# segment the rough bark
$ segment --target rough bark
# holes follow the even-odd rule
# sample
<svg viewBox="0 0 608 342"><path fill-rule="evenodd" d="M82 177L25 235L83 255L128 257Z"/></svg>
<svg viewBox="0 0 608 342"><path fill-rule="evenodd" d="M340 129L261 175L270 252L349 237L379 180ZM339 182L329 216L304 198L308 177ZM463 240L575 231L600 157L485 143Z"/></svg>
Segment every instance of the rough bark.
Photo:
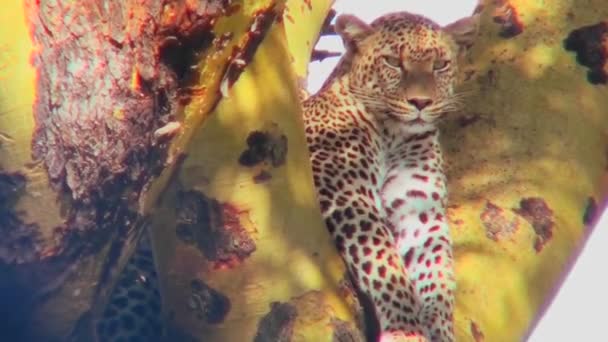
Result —
<svg viewBox="0 0 608 342"><path fill-rule="evenodd" d="M45 1L41 2L13 0L6 5L0 21L15 24L16 31L3 24L0 45L3 50L0 131L0 230L5 237L0 244L0 269L3 309L0 335L19 340L95 340L94 325L120 272L145 226L151 221L167 317L176 317L173 332L196 338L216 329L219 321L238 323L237 336L265 340L276 335L318 336L321 340L358 333L351 320L351 307L343 302L337 291L348 291L342 266L316 212L296 94L282 20L284 1L235 2L231 1ZM277 285L258 291L255 306L240 289L257 286L257 281ZM232 279L233 288L223 288L217 279L245 273L259 274L260 279ZM315 12L321 16L305 24L318 30L330 3L320 1ZM271 308L286 308L293 313L288 321L276 323ZM290 7L299 16L312 11L311 3L296 1ZM222 177L256 189L232 192L233 184L221 182ZM287 237L300 237L304 245L293 244L290 251L285 251ZM282 260L271 274L260 272L271 260ZM220 121L231 117L238 120L250 118L229 129ZM292 278L291 267L307 267L302 277ZM250 65L261 43L265 52ZM209 162L217 157L226 158L225 165ZM243 72L247 83L235 85ZM300 233L284 235L288 228ZM202 331L199 319L208 323ZM307 30L311 40L317 32ZM218 176L218 183L205 177ZM211 188L200 187L208 180ZM187 254L189 259L174 258Z"/></svg>

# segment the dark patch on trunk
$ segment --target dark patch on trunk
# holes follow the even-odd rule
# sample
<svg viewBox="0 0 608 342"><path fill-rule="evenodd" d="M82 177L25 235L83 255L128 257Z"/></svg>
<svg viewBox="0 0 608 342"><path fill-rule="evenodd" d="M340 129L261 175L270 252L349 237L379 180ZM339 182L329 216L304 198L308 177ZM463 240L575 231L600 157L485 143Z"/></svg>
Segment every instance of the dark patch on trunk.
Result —
<svg viewBox="0 0 608 342"><path fill-rule="evenodd" d="M334 331L332 339L332 342L365 342L366 340L359 330L354 327L351 323L337 319L332 319L331 324L333 327Z"/></svg>
<svg viewBox="0 0 608 342"><path fill-rule="evenodd" d="M26 177L19 173L0 173L0 237L0 263L11 265L15 265L33 262L39 259L42 251L41 242L41 238L38 225L25 223L20 217L18 212L14 211L14 206L26 187Z"/></svg>
<svg viewBox="0 0 608 342"><path fill-rule="evenodd" d="M266 132L256 131L249 134L246 141L248 148L239 156L239 163L244 166L248 167L252 167L267 160L273 167L278 167L285 163L288 147L288 143L287 136L275 130L265 131Z"/></svg>
<svg viewBox="0 0 608 342"><path fill-rule="evenodd" d="M228 1L224 0L199 1L198 2L186 1L175 1L169 2L163 6L163 12L161 16L161 26L159 30L159 57L162 62L174 71L180 86L187 86L198 81L199 72L192 67L200 58L200 53L205 51L212 43L215 37L212 31L213 26L217 17L226 14L228 10Z"/></svg>
<svg viewBox="0 0 608 342"><path fill-rule="evenodd" d="M244 44L240 47L235 47L230 58L231 61L228 65L223 78L221 88L223 92L229 90L238 79L240 75L245 68L251 61L259 45L262 41L277 16L282 12L274 3L271 7L257 11L253 16L253 19L248 31Z"/></svg>
<svg viewBox="0 0 608 342"><path fill-rule="evenodd" d="M36 289L41 284L36 282L40 280L40 273L33 272L42 270L37 262L42 256L42 239L38 225L24 222L14 207L18 200L25 190L27 179L21 173L10 173L0 172L0 304L0 336L7 340L18 341L26 340L27 330L26 326L31 315ZM53 268L47 266L46 272L52 272Z"/></svg>
<svg viewBox="0 0 608 342"><path fill-rule="evenodd" d="M0 234L2 237L0 240L0 263L16 265L32 262L39 260L41 255L42 249L40 245L41 239L38 225L34 224L28 224L22 221L20 217L14 212L0 208Z"/></svg>
<svg viewBox="0 0 608 342"><path fill-rule="evenodd" d="M188 305L198 319L203 320L207 323L212 324L217 324L223 321L231 308L231 303L228 297L217 290L210 287L198 278L191 281L191 288L192 292L188 300Z"/></svg>
<svg viewBox="0 0 608 342"><path fill-rule="evenodd" d="M554 225L553 218L553 212L547 205L544 199L539 197L535 197L531 198L525 198L520 201L520 208L516 209L513 209L513 211L524 218L532 225L537 236L534 242L534 248L537 252L541 251L546 243L552 238Z"/></svg>
<svg viewBox="0 0 608 342"><path fill-rule="evenodd" d="M192 244L198 247L208 260L213 261L216 268L232 267L238 264L254 252L256 248L254 241L244 227L241 222L247 218L247 212L239 209L228 203L221 203L214 199L209 198L199 191L192 190L178 193L177 224L176 233L179 239L185 243Z"/></svg>
<svg viewBox="0 0 608 342"><path fill-rule="evenodd" d="M483 333L479 327L476 322L472 321L470 323L470 331L472 336L475 341L476 342L481 342L485 341L485 337Z"/></svg>
<svg viewBox="0 0 608 342"><path fill-rule="evenodd" d="M596 222L598 209L598 205L594 197L591 196L587 198L587 202L585 208L582 219L583 220L583 224L587 226L592 226Z"/></svg>
<svg viewBox="0 0 608 342"><path fill-rule="evenodd" d="M608 38L608 22L601 22L596 24L582 27L572 31L564 41L564 48L569 51L576 52L576 58L578 63L589 68L587 76L590 83L595 84L605 84L608 80L608 69L607 65L608 49L606 42Z"/></svg>
<svg viewBox="0 0 608 342"><path fill-rule="evenodd" d="M56 317L50 316L43 321L39 321L42 309L46 316L53 315L52 306L61 305L72 309L71 315L81 315L81 319L74 319L75 328L73 333L82 335L71 336L77 340L90 340L94 333L91 322L100 312L109 296L114 280L126 262L136 243L130 238L140 233L134 229L141 217L129 210L127 201L116 201L109 208L100 204L94 207L80 203L73 204L67 214L64 225L56 228L51 241L35 241L36 254L32 254L20 264L0 262L0 276L3 280L0 289L0 301L6 304L7 312L1 311L0 336L14 336L14 340L51 340L59 338L48 331L58 332L51 327L55 319L64 323L71 318L60 316ZM74 286L83 282L93 282L97 284L93 291ZM73 296L73 292L79 290L85 292L80 296ZM24 246L18 253L12 256L20 255L26 251Z"/></svg>
<svg viewBox="0 0 608 342"><path fill-rule="evenodd" d="M519 226L519 223L516 218L509 219L506 215L505 210L498 206L488 201L483 211L480 216L480 218L486 230L486 236L493 241L499 241L513 235L517 230Z"/></svg>
<svg viewBox="0 0 608 342"><path fill-rule="evenodd" d="M20 173L10 173L0 172L0 207L3 208L9 205L13 205L21 194L25 188L26 182L25 176Z"/></svg>
<svg viewBox="0 0 608 342"><path fill-rule="evenodd" d="M267 314L260 320L254 342L265 342L269 341L284 342L290 342L293 332L293 325L298 313L296 307L290 304L286 303L273 302L270 306L271 308L270 312Z"/></svg>
<svg viewBox="0 0 608 342"><path fill-rule="evenodd" d="M505 3L497 8L493 16L493 21L499 24L501 28L499 35L503 38L512 38L522 33L524 28L524 26L520 19L516 9L509 3Z"/></svg>

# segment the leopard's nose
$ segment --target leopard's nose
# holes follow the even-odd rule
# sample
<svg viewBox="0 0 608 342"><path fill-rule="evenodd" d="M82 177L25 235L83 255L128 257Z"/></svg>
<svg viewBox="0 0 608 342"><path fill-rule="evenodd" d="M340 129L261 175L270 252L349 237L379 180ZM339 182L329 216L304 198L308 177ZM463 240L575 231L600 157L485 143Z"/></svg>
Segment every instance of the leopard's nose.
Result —
<svg viewBox="0 0 608 342"><path fill-rule="evenodd" d="M418 110L422 110L432 104L432 100L428 98L412 98L407 100L411 105L415 106Z"/></svg>

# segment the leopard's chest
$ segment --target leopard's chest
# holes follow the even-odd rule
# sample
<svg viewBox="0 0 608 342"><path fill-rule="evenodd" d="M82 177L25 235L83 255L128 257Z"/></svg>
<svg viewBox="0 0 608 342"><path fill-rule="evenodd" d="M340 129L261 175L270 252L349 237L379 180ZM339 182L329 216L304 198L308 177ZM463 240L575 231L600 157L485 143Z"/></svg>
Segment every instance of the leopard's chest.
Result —
<svg viewBox="0 0 608 342"><path fill-rule="evenodd" d="M439 132L435 129L423 133L406 136L398 136L384 133L383 139L386 158L384 160L385 176L381 191L385 207L389 213L398 213L402 215L409 215L424 212L442 212L447 200L446 178L443 169L443 160L438 139Z"/></svg>

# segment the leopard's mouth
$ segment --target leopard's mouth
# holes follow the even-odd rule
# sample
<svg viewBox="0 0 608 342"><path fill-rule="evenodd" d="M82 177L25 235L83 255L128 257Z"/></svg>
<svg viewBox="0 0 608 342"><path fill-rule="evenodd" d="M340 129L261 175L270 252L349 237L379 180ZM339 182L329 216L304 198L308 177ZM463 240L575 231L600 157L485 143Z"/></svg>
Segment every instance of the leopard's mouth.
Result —
<svg viewBox="0 0 608 342"><path fill-rule="evenodd" d="M410 122L411 125L423 125L428 124L427 122L422 119L422 118L419 117L411 121Z"/></svg>

